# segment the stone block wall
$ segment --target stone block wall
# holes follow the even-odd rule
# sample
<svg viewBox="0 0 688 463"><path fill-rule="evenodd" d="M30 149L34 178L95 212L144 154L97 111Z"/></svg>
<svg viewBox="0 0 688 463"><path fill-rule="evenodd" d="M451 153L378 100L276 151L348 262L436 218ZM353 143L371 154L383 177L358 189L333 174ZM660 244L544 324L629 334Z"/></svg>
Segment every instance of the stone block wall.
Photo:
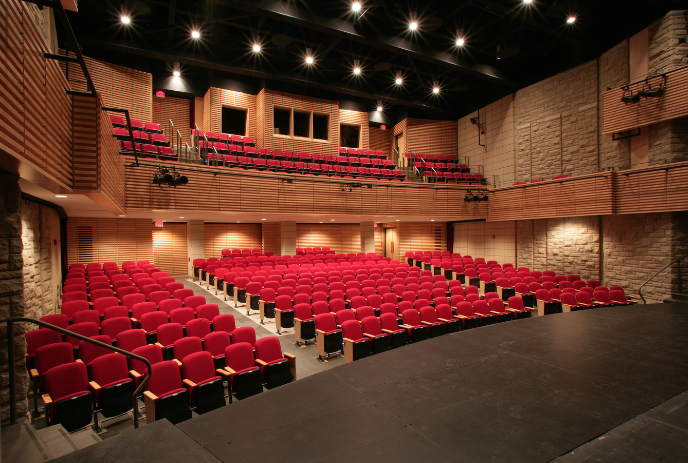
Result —
<svg viewBox="0 0 688 463"><path fill-rule="evenodd" d="M661 18L648 26L649 50L649 75L657 74L688 65L688 43L679 44L679 39L686 36L686 19L683 10L675 10L669 12Z"/></svg>
<svg viewBox="0 0 688 463"><path fill-rule="evenodd" d="M26 316L36 318L58 312L60 290L61 286L61 274L60 218L56 211L52 208L29 201L23 201L21 214L23 251L22 253L25 307Z"/></svg>
<svg viewBox="0 0 688 463"><path fill-rule="evenodd" d="M19 188L17 176L0 169L0 319L23 316L24 312L22 244L21 203L21 192ZM18 400L17 405L18 417L27 412L26 392L28 388L29 381L24 359L26 348L24 334L24 327L20 324L15 324L15 353ZM7 348L7 333L5 324L0 324L0 397L1 419L4 424L9 418L9 364Z"/></svg>
<svg viewBox="0 0 688 463"><path fill-rule="evenodd" d="M602 102L602 93L608 89L622 86L629 83L629 40L625 40L599 57L598 64L599 101ZM630 147L631 139L626 139L614 141L611 135L602 135L602 129L604 118L603 105L599 104L598 124L600 168L607 170L612 168L621 169L631 169L630 158Z"/></svg>

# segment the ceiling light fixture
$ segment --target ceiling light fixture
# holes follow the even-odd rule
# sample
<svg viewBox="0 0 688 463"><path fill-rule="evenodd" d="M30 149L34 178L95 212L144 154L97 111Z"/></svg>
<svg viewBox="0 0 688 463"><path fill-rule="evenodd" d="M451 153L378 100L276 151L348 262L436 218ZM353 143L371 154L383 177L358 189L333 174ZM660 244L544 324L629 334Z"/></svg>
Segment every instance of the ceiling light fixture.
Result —
<svg viewBox="0 0 688 463"><path fill-rule="evenodd" d="M440 90L439 83L436 79L434 82L433 80L433 88L432 90L433 94L439 94Z"/></svg>
<svg viewBox="0 0 688 463"><path fill-rule="evenodd" d="M523 0L523 3L527 4L531 4L532 2L532 0Z"/></svg>
<svg viewBox="0 0 688 463"><path fill-rule="evenodd" d="M123 214L121 215L118 216L120 217L125 217L125 215Z"/></svg>
<svg viewBox="0 0 688 463"><path fill-rule="evenodd" d="M67 198L67 195L55 195L56 198Z"/></svg>
<svg viewBox="0 0 688 463"><path fill-rule="evenodd" d="M396 76L396 77L395 81L396 85L400 85L403 83L403 79L401 71L397 71Z"/></svg>
<svg viewBox="0 0 688 463"><path fill-rule="evenodd" d="M181 74L180 71L175 71L177 70L173 71L173 76L176 77L180 77Z"/></svg>
<svg viewBox="0 0 688 463"><path fill-rule="evenodd" d="M359 2L354 2L352 5L352 10L355 12L359 12L361 9L361 3Z"/></svg>
<svg viewBox="0 0 688 463"><path fill-rule="evenodd" d="M195 39L199 39L200 37L200 32L196 31L192 31L191 36Z"/></svg>
<svg viewBox="0 0 688 463"><path fill-rule="evenodd" d="M417 30L418 25L417 22L414 21L409 24L409 30L413 31Z"/></svg>
<svg viewBox="0 0 688 463"><path fill-rule="evenodd" d="M457 29L456 34L456 46L458 47L462 47L465 43L465 37L464 30L462 29Z"/></svg>
<svg viewBox="0 0 688 463"><path fill-rule="evenodd" d="M574 16L570 16L569 18L568 16L567 22L568 24L572 24L576 21L576 17Z"/></svg>
<svg viewBox="0 0 688 463"><path fill-rule="evenodd" d="M261 51L261 47L260 44L254 44L252 48L253 52L255 52L257 53Z"/></svg>
<svg viewBox="0 0 688 463"><path fill-rule="evenodd" d="M180 219L184 219L186 217L181 216L183 217L179 217Z"/></svg>
<svg viewBox="0 0 688 463"><path fill-rule="evenodd" d="M126 25L126 24L130 24L131 20L128 16L124 15L120 17L122 23Z"/></svg>
<svg viewBox="0 0 688 463"><path fill-rule="evenodd" d="M377 110L378 112L382 112L383 110L383 105L381 100L378 100L377 103Z"/></svg>
<svg viewBox="0 0 688 463"><path fill-rule="evenodd" d="M263 218L260 220L265 221L266 221L266 218Z"/></svg>
<svg viewBox="0 0 688 463"><path fill-rule="evenodd" d="M306 56L306 64L310 64L309 65L313 64L314 61L312 57L308 56L307 58Z"/></svg>
<svg viewBox="0 0 688 463"><path fill-rule="evenodd" d="M355 75L359 75L361 74L360 61L359 59L355 59L354 62L354 67L353 71Z"/></svg>

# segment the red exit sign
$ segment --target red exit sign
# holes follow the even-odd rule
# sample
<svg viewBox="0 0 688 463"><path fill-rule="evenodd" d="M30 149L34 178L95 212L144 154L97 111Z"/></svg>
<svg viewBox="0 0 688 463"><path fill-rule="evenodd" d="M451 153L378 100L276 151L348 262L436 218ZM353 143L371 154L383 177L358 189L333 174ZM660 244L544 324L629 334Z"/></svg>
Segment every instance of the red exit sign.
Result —
<svg viewBox="0 0 688 463"><path fill-rule="evenodd" d="M160 90L155 92L155 96L158 97L164 98L165 97L165 93L162 91Z"/></svg>
<svg viewBox="0 0 688 463"><path fill-rule="evenodd" d="M156 228L157 227L162 228L163 226L163 222L159 221L155 221L157 222L154 222Z"/></svg>

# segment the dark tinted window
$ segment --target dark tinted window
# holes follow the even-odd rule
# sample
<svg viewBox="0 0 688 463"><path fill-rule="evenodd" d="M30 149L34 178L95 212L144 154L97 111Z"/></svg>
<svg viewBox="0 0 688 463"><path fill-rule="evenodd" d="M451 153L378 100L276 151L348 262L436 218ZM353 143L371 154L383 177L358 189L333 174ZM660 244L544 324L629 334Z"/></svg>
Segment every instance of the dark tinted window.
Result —
<svg viewBox="0 0 688 463"><path fill-rule="evenodd" d="M359 148L360 127L358 126L341 125L340 134L340 147Z"/></svg>
<svg viewBox="0 0 688 463"><path fill-rule="evenodd" d="M274 134L290 135L290 111L284 109L274 108Z"/></svg>
<svg viewBox="0 0 688 463"><path fill-rule="evenodd" d="M246 111L227 107L222 107L222 133L246 136Z"/></svg>
<svg viewBox="0 0 688 463"><path fill-rule="evenodd" d="M329 115L323 115L313 114L313 138L315 139L328 140L329 124Z"/></svg>
<svg viewBox="0 0 688 463"><path fill-rule="evenodd" d="M305 137L310 137L310 113L295 112L294 113L294 136Z"/></svg>

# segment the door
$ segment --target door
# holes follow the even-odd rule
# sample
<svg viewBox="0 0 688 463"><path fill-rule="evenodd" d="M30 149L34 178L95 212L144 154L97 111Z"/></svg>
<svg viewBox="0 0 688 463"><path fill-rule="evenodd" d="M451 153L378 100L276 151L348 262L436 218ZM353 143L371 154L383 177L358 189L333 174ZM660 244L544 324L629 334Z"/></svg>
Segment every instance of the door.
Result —
<svg viewBox="0 0 688 463"><path fill-rule="evenodd" d="M395 254L396 248L395 238L396 236L396 230L393 228L386 228L385 231L385 257L389 257L393 259Z"/></svg>
<svg viewBox="0 0 688 463"><path fill-rule="evenodd" d="M404 135L401 133L397 135L396 134L394 144L395 152L393 161L394 161L396 165L400 165L399 161L401 158L401 153L399 153L399 142L400 138Z"/></svg>

